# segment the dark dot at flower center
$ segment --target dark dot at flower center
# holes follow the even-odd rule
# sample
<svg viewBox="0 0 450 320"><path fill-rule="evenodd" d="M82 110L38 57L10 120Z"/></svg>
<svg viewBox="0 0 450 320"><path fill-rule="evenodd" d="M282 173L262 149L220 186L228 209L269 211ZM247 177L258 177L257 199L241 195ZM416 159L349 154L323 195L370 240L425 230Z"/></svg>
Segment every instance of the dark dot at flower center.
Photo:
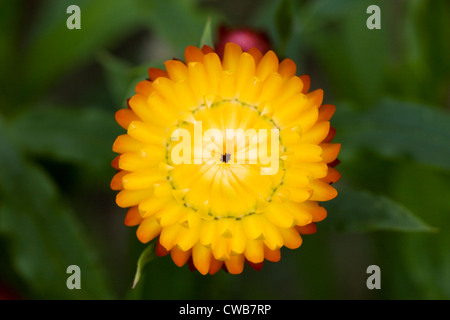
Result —
<svg viewBox="0 0 450 320"><path fill-rule="evenodd" d="M227 163L228 163L229 159L230 161L231 154L227 153L226 153L222 155L222 162Z"/></svg>

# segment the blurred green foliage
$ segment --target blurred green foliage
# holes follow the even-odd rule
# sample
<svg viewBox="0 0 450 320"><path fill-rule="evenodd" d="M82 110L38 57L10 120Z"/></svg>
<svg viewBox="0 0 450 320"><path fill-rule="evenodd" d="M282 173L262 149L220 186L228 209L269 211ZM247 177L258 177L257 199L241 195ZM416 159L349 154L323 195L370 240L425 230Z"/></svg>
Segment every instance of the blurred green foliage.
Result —
<svg viewBox="0 0 450 320"><path fill-rule="evenodd" d="M0 3L0 216L0 290L9 290L26 299L450 299L450 121L450 3L445 0L368 1L364 0L201 1L175 0L81 0L75 1L55 0L25 1L5 0ZM223 23L233 26L247 26L265 31L270 35L275 52L295 60L300 74L311 74L312 89L323 88L326 102L338 106L332 123L337 129L336 141L342 143L339 170L343 176L337 186L340 196L326 205L329 217L318 225L318 233L304 237L302 248L294 251L283 249L280 263L266 263L261 271L246 270L236 277L221 271L213 276L203 276L184 267L179 269L166 257L157 259L146 265L140 283L131 291L138 256L147 247L138 242L133 229L123 226L124 211L114 205L115 192L108 189L114 171L109 164L114 156L110 148L116 136L122 132L114 120L114 114L132 94L136 83L146 77L147 67L161 67L164 60L182 56L185 46L213 41L218 25ZM68 290L66 268L73 263L81 267L82 290ZM367 268L371 263L381 267L381 291L366 288ZM81 30L68 30L66 8L73 3L81 8ZM368 30L366 8L374 3L381 8L381 30Z"/></svg>

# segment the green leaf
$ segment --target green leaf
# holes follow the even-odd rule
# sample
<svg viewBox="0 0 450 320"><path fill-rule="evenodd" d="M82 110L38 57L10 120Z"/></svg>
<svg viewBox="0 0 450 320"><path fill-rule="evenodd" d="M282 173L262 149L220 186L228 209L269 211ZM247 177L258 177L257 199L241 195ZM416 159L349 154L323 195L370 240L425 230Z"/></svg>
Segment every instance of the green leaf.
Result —
<svg viewBox="0 0 450 320"><path fill-rule="evenodd" d="M211 25L212 18L209 16L207 19L202 35L199 46L200 48L204 46L205 45L207 45L211 47L214 47L214 44L212 34L212 23Z"/></svg>
<svg viewBox="0 0 450 320"><path fill-rule="evenodd" d="M275 20L278 36L280 40L280 47L279 49L283 55L286 46L292 33L293 27L293 0L282 0L278 8L275 18Z"/></svg>
<svg viewBox="0 0 450 320"><path fill-rule="evenodd" d="M106 78L110 92L112 98L117 107L125 105L127 99L132 97L135 93L135 88L138 82L142 81L148 78L148 68L152 65L137 66L133 66L128 62L112 55L112 54L106 51L104 51L98 54L98 60L105 70Z"/></svg>
<svg viewBox="0 0 450 320"><path fill-rule="evenodd" d="M0 122L0 144L2 148L0 155L0 218L0 234L5 237L10 248L13 265L18 274L29 287L31 297L41 299L111 299L112 295L106 275L95 247L90 241L83 227L70 208L62 201L55 185L43 170L27 161L10 142L5 135L4 125ZM71 265L78 265L81 270L81 290L69 290L65 284L69 275L66 268Z"/></svg>
<svg viewBox="0 0 450 320"><path fill-rule="evenodd" d="M448 247L450 240L450 214L450 197L450 175L426 166L415 164L408 164L401 167L396 173L393 180L392 189L393 196L413 210L419 215L434 225L439 227L440 232L433 234L411 234L399 238L394 249L390 249L398 255L401 263L399 272L410 275L406 291L403 295L406 299L410 298L429 299L450 299L450 251Z"/></svg>
<svg viewBox="0 0 450 320"><path fill-rule="evenodd" d="M417 162L448 170L450 170L450 114L435 107L394 100L384 100L373 108L357 115L339 118L337 129L339 140L345 148L364 148L388 157L410 157Z"/></svg>
<svg viewBox="0 0 450 320"><path fill-rule="evenodd" d="M2 89L0 92L0 109L3 114L9 114L15 111L11 106L18 99L17 94L18 88L17 84L21 76L17 71L17 64L22 63L22 57L19 53L18 55L19 49L18 49L21 37L20 30L22 29L20 18L23 17L24 8L27 4L23 2L11 0L0 1L0 62L0 86Z"/></svg>
<svg viewBox="0 0 450 320"><path fill-rule="evenodd" d="M389 41L392 37L392 28L389 24L390 20L386 18L393 10L391 1L378 1L377 5L381 8L381 29L369 30L366 25L366 21L369 16L366 12L367 7L374 3L368 0L335 1L329 0L313 1L303 10L299 11L299 20L301 33L297 36L306 42L306 47L315 49L312 53L321 69L325 72L325 76L332 81L329 92L340 98L350 98L359 102L358 106L362 108L369 106L378 99L383 90L385 75L389 69L389 65L391 62Z"/></svg>
<svg viewBox="0 0 450 320"><path fill-rule="evenodd" d="M184 52L185 46L198 44L197 39L201 36L204 27L205 19L208 15L198 10L197 1L173 0L166 1L153 1L154 8L149 14L147 19L149 28L156 32L160 37L174 49L177 54Z"/></svg>
<svg viewBox="0 0 450 320"><path fill-rule="evenodd" d="M365 191L342 190L336 199L324 204L327 209L328 213L326 220L322 223L322 228L332 231L351 232L393 231L416 232L431 232L436 230L423 222L406 208L390 199L381 195L375 195Z"/></svg>
<svg viewBox="0 0 450 320"><path fill-rule="evenodd" d="M114 156L112 145L115 138L122 130L115 122L113 112L108 113L97 108L71 109L65 108L43 108L29 111L12 120L8 125L8 133L15 144L28 155L37 156L86 167L103 172L110 169L110 163Z"/></svg>
<svg viewBox="0 0 450 320"><path fill-rule="evenodd" d="M6 85L10 77L9 71L12 71L11 64L4 61L10 62L15 58L16 50L17 35L19 24L19 14L20 10L23 10L21 2L8 0L0 2L0 57L3 62L0 66L0 77L2 85Z"/></svg>
<svg viewBox="0 0 450 320"><path fill-rule="evenodd" d="M421 61L414 61L421 64L424 72L421 76L425 77L420 82L426 89L433 90L435 86L440 86L438 93L442 95L442 101L447 101L448 82L450 79L450 62L448 58L450 55L450 29L450 3L445 0L437 0L433 1L420 1L415 3L414 10L412 14L411 28L414 28L417 44L422 54ZM433 99L433 95L429 98Z"/></svg>
<svg viewBox="0 0 450 320"><path fill-rule="evenodd" d="M137 29L142 22L143 14L140 9L141 0L126 1L118 0L98 0L94 1L84 0L72 1L63 0L59 1L45 1L33 26L30 43L26 50L27 54L21 62L26 77L21 77L21 84L20 89L27 92L26 97L41 93L66 72L78 67L89 58L93 59L98 50L106 48L117 43L130 32ZM67 7L73 4L79 5L81 13L81 29L71 30L67 28L66 21L71 14L66 13Z"/></svg>
<svg viewBox="0 0 450 320"><path fill-rule="evenodd" d="M134 279L132 287L134 289L138 283L142 275L143 270L146 264L151 261L156 257L156 241L152 241L143 251L140 256L137 263L137 268Z"/></svg>
<svg viewBox="0 0 450 320"><path fill-rule="evenodd" d="M345 16L352 7L358 0L343 0L339 1L329 0L317 0L317 1L305 3L302 8L298 13L304 19L310 18L311 19L310 23L315 23L322 26L328 22L332 20L338 20Z"/></svg>
<svg viewBox="0 0 450 320"><path fill-rule="evenodd" d="M279 39L279 35L277 27L277 20L276 15L278 14L280 7L280 2L276 1L263 1L259 6L255 6L253 11L249 25L256 29L266 32L271 40L272 44L277 44L281 42L281 39Z"/></svg>

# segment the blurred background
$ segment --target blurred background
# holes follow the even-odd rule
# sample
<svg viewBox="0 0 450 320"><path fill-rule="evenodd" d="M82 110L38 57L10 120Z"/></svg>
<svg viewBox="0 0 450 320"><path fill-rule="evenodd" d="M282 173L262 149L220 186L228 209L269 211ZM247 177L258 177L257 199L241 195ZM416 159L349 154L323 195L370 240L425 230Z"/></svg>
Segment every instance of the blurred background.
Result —
<svg viewBox="0 0 450 320"><path fill-rule="evenodd" d="M32 1L2 0L0 7L0 298L5 299L450 299L450 3L445 0L368 1L364 0L282 0L278 1L232 0L87 0L83 1L47 0ZM115 137L123 132L114 119L115 111L126 106L126 99L132 96L137 82L147 78L147 67L162 67L165 60L183 56L186 45L199 45L208 17L211 22L212 37L216 37L219 26L248 27L268 33L272 47L280 57L289 57L297 63L298 73L311 75L311 90L321 88L325 91L324 102L338 106L332 124L337 130L335 141L342 143L339 170L343 177L336 186L340 196L326 204L329 217L320 223L316 234L304 236L302 247L296 250L283 249L280 263L266 262L260 272L247 267L241 275L230 275L222 271L212 276L176 267L168 256L156 259L145 266L142 280L131 290L138 257L146 247L137 240L134 229L122 224L126 211L115 206L115 193L108 187L115 170L109 165L114 157L111 148ZM68 6L74 4L81 8L81 30L69 30L66 25ZM81 268L81 290L68 290L66 268L74 264ZM368 7L374 4L381 8L381 29L369 30L366 26ZM381 289L369 290L366 285L369 265L378 265L381 271Z"/></svg>

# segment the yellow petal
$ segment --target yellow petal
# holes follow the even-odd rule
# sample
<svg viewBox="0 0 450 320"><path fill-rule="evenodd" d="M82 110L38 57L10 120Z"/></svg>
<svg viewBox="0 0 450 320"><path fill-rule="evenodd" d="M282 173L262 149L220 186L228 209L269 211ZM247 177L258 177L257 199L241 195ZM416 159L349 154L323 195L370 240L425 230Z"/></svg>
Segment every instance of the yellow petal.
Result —
<svg viewBox="0 0 450 320"><path fill-rule="evenodd" d="M158 126L166 128L176 124L178 115L179 115L179 110L176 110L176 105L166 102L161 95L157 93L153 93L148 97L147 102L148 106L151 111L152 117L153 117L152 121L147 121L152 123L156 126Z"/></svg>
<svg viewBox="0 0 450 320"><path fill-rule="evenodd" d="M299 226L304 226L311 223L313 220L313 216L311 212L306 209L304 205L305 201L301 202L287 201L286 203L285 201L286 210L287 210L294 216L295 224Z"/></svg>
<svg viewBox="0 0 450 320"><path fill-rule="evenodd" d="M204 275L207 274L210 268L212 254L211 250L199 243L197 243L192 249L192 256L194 265L199 272Z"/></svg>
<svg viewBox="0 0 450 320"><path fill-rule="evenodd" d="M261 240L248 240L247 243L244 253L246 259L254 263L258 263L263 262L264 258L264 252L263 241Z"/></svg>
<svg viewBox="0 0 450 320"><path fill-rule="evenodd" d="M162 77L153 82L153 87L158 94L153 93L149 95L148 102L149 106L155 108L164 110L166 113L169 112L176 116L178 114L176 113L180 108L180 102L177 97L177 96L173 94L174 88L174 82L168 78Z"/></svg>
<svg viewBox="0 0 450 320"><path fill-rule="evenodd" d="M204 53L198 48L194 46L188 46L185 50L184 57L185 55L185 60L186 64L190 63L191 62L203 62Z"/></svg>
<svg viewBox="0 0 450 320"><path fill-rule="evenodd" d="M232 238L233 236L236 223L236 220L233 218L220 218L217 222L217 231L218 235L219 235L226 238Z"/></svg>
<svg viewBox="0 0 450 320"><path fill-rule="evenodd" d="M185 214L184 207L179 205L178 203L171 201L169 201L167 205L162 208L158 213L157 216L160 217L160 223L162 227L166 227L175 223L178 222L179 218L184 214Z"/></svg>
<svg viewBox="0 0 450 320"><path fill-rule="evenodd" d="M278 58L275 53L271 50L269 50L263 57L259 63L256 69L256 76L257 76L263 81L271 74L278 71L278 67L279 63Z"/></svg>
<svg viewBox="0 0 450 320"><path fill-rule="evenodd" d="M209 83L204 65L202 63L194 62L190 62L188 65L189 81L196 98L200 101L205 95L210 94Z"/></svg>
<svg viewBox="0 0 450 320"><path fill-rule="evenodd" d="M317 108L321 106L323 99L323 97L324 93L322 89L317 89L307 94L308 99L311 101L312 105L316 106Z"/></svg>
<svg viewBox="0 0 450 320"><path fill-rule="evenodd" d="M288 228L290 229L280 229L280 232L283 238L285 246L290 249L295 249L299 247L302 243L302 239L298 232L293 228Z"/></svg>
<svg viewBox="0 0 450 320"><path fill-rule="evenodd" d="M140 121L133 121L129 124L128 131L128 135L133 138L144 143L147 143L159 145L165 145L165 139L159 135L157 130L155 130L147 124Z"/></svg>
<svg viewBox="0 0 450 320"><path fill-rule="evenodd" d="M129 172L121 170L122 171L120 171L116 173L111 181L110 186L112 190L119 190L123 189L123 185L122 180L123 176L129 173Z"/></svg>
<svg viewBox="0 0 450 320"><path fill-rule="evenodd" d="M123 208L137 205L143 200L147 198L151 195L152 191L151 189L146 189L144 190L123 190L119 192L116 196L116 202L118 206Z"/></svg>
<svg viewBox="0 0 450 320"><path fill-rule="evenodd" d="M319 108L319 116L318 121L326 121L330 120L334 113L336 109L337 108L333 105L327 104L323 105Z"/></svg>
<svg viewBox="0 0 450 320"><path fill-rule="evenodd" d="M141 153L125 153L120 156L119 161L119 168L123 170L131 171L135 171L148 169L156 166L161 161L159 157L154 157L146 153L145 154Z"/></svg>
<svg viewBox="0 0 450 320"><path fill-rule="evenodd" d="M181 249L185 251L189 250L198 243L199 237L199 225L197 224L191 224L191 226L189 229L183 228L180 232L179 236L177 239L177 244L180 248Z"/></svg>
<svg viewBox="0 0 450 320"><path fill-rule="evenodd" d="M310 179L318 178L322 178L326 176L328 171L328 165L321 161L319 162L296 162L292 164L289 168L289 169L296 170L300 170L300 171L305 173Z"/></svg>
<svg viewBox="0 0 450 320"><path fill-rule="evenodd" d="M220 80L218 88L218 93L221 97L229 99L234 98L236 95L236 84L235 77L233 73L227 70L223 70L220 76Z"/></svg>
<svg viewBox="0 0 450 320"><path fill-rule="evenodd" d="M166 181L165 177L157 181L153 182L152 186L154 191L154 195L158 197L166 197L171 196L172 192L172 187L171 183L167 180Z"/></svg>
<svg viewBox="0 0 450 320"><path fill-rule="evenodd" d="M152 197L147 197L147 198L140 201L139 206L139 210L143 218L148 217L152 215L160 210L166 206L167 204L171 199L168 197L160 197L150 196Z"/></svg>
<svg viewBox="0 0 450 320"><path fill-rule="evenodd" d="M155 118L150 109L147 103L148 97L148 96L143 95L139 94L135 94L128 102L128 103L130 107L138 117L144 121L144 122L153 123L155 122Z"/></svg>
<svg viewBox="0 0 450 320"><path fill-rule="evenodd" d="M164 63L164 64L170 78L175 81L179 81L188 79L188 73L186 65L182 62L178 60L169 60Z"/></svg>
<svg viewBox="0 0 450 320"><path fill-rule="evenodd" d="M145 96L149 96L154 90L152 84L152 82L147 80L143 80L145 81L141 81L136 85L135 90L137 94L140 94Z"/></svg>
<svg viewBox="0 0 450 320"><path fill-rule="evenodd" d="M232 239L231 240L231 254L238 255L243 253L246 245L246 237L243 228L241 219L240 221L236 221Z"/></svg>
<svg viewBox="0 0 450 320"><path fill-rule="evenodd" d="M144 219L139 226L136 232L138 238L142 243L146 243L152 240L157 236L159 235L161 231L161 227L155 218L151 217L150 218Z"/></svg>
<svg viewBox="0 0 450 320"><path fill-rule="evenodd" d="M169 252L171 253L171 257L174 262L177 266L181 267L188 261L191 256L191 250L184 251L176 247L175 247Z"/></svg>
<svg viewBox="0 0 450 320"><path fill-rule="evenodd" d="M279 69L278 71L280 75L284 78L289 78L293 76L295 76L297 68L297 67L294 61L288 58L285 58L279 65Z"/></svg>
<svg viewBox="0 0 450 320"><path fill-rule="evenodd" d="M287 128L280 131L280 138L282 142L283 145L288 148L294 146L300 142L302 138L301 137L299 132L297 132L301 130L294 130L290 128Z"/></svg>
<svg viewBox="0 0 450 320"><path fill-rule="evenodd" d="M321 161L322 159L322 148L317 145L313 144L301 144L292 148L293 152L294 150L295 159L300 162L314 162Z"/></svg>
<svg viewBox="0 0 450 320"><path fill-rule="evenodd" d="M205 69L208 75L209 82L212 94L213 93L217 93L218 91L218 87L219 81L222 71L222 67L220 59L216 53L210 53L205 55L204 59L204 63Z"/></svg>
<svg viewBox="0 0 450 320"><path fill-rule="evenodd" d="M225 261L229 259L230 255L231 248L230 243L230 239L229 239L222 237L216 237L216 238L212 246L212 252L215 259L221 261Z"/></svg>
<svg viewBox="0 0 450 320"><path fill-rule="evenodd" d="M219 261L215 259L212 257L211 259L209 271L209 274L213 275L214 274L218 272L222 267L224 263L223 261Z"/></svg>
<svg viewBox="0 0 450 320"><path fill-rule="evenodd" d="M243 85L243 89L242 90L238 90L239 92L239 98L242 102L250 104L256 104L258 100L258 95L261 91L262 83L260 79L255 76L248 79L247 80Z"/></svg>
<svg viewBox="0 0 450 320"><path fill-rule="evenodd" d="M299 77L295 76L283 83L282 87L279 90L277 95L273 97L272 97L271 101L278 109L278 106L282 106L285 102L288 99L297 94L302 93L303 84L301 79Z"/></svg>
<svg viewBox="0 0 450 320"><path fill-rule="evenodd" d="M128 109L120 109L115 113L115 117L116 121L122 128L127 129L129 125L132 121L140 120L139 118L132 110Z"/></svg>
<svg viewBox="0 0 450 320"><path fill-rule="evenodd" d="M283 245L283 239L279 230L279 228L272 224L268 222L264 224L264 238L266 238L262 241L264 242L265 246L271 250L275 250L282 247Z"/></svg>
<svg viewBox="0 0 450 320"><path fill-rule="evenodd" d="M244 262L245 260L243 255L234 255L236 256L232 256L227 260L225 262L226 267L228 272L232 274L241 274L244 268Z"/></svg>
<svg viewBox="0 0 450 320"><path fill-rule="evenodd" d="M258 65L261 60L263 56L263 55L259 49L255 47L248 49L247 52L247 53L251 54L255 61L255 64Z"/></svg>
<svg viewBox="0 0 450 320"><path fill-rule="evenodd" d="M263 231L263 226L261 218L259 214L253 214L242 218L242 225L245 233L249 239L256 239L260 237L262 235Z"/></svg>
<svg viewBox="0 0 450 320"><path fill-rule="evenodd" d="M302 93L306 94L309 91L311 82L310 77L307 75L303 75L299 77L301 79L302 83Z"/></svg>
<svg viewBox="0 0 450 320"><path fill-rule="evenodd" d="M154 182L159 180L159 179L163 178L159 172L160 171L155 169L150 171L142 171L130 173L124 175L122 180L124 189L131 190L146 189L151 188Z"/></svg>
<svg viewBox="0 0 450 320"><path fill-rule="evenodd" d="M235 73L238 63L239 59L242 53L242 50L240 46L234 43L226 43L224 51L224 56L222 61L223 69L233 73L234 71Z"/></svg>
<svg viewBox="0 0 450 320"><path fill-rule="evenodd" d="M275 112L274 119L285 126L291 126L287 124L289 124L293 121L298 121L299 113L303 111L308 102L308 101L305 95L301 93L296 93L291 96L282 103L277 102L274 106Z"/></svg>
<svg viewBox="0 0 450 320"><path fill-rule="evenodd" d="M296 169L290 168L286 170L283 180L283 184L288 186L297 187L308 187L309 185L310 180L307 175L307 171L299 169Z"/></svg>
<svg viewBox="0 0 450 320"><path fill-rule="evenodd" d="M298 202L302 202L307 200L311 198L312 193L311 188L310 186L306 187L296 187L290 186L286 188L289 190L289 194L288 198L293 201Z"/></svg>
<svg viewBox="0 0 450 320"><path fill-rule="evenodd" d="M280 249L271 250L265 246L264 249L264 256L266 260L273 262L279 262L281 258L281 254Z"/></svg>
<svg viewBox="0 0 450 320"><path fill-rule="evenodd" d="M239 58L237 66L236 80L237 84L236 88L239 93L241 91L248 80L253 78L255 74L255 62L252 56L244 51Z"/></svg>
<svg viewBox="0 0 450 320"><path fill-rule="evenodd" d="M174 84L174 93L177 97L179 101L179 109L183 111L189 110L199 104L199 99L194 93L191 86L190 85L188 80L181 80L183 81L179 81Z"/></svg>
<svg viewBox="0 0 450 320"><path fill-rule="evenodd" d="M200 233L200 237L199 241L202 245L207 246L211 246L217 234L216 230L217 224L215 220L212 220L208 221L202 221L201 224L202 224Z"/></svg>
<svg viewBox="0 0 450 320"><path fill-rule="evenodd" d="M332 199L336 197L337 193L336 189L329 185L329 184L319 180L313 180L310 185L310 186L313 191L312 195L310 199L310 200L317 201L327 201Z"/></svg>
<svg viewBox="0 0 450 320"><path fill-rule="evenodd" d="M335 183L340 179L341 175L339 172L339 171L332 167L329 167L327 176L322 179L324 182L329 184L331 183Z"/></svg>
<svg viewBox="0 0 450 320"><path fill-rule="evenodd" d="M158 68L149 68L148 70L148 74L151 81L154 81L160 77L166 77L167 79L168 75L167 72Z"/></svg>
<svg viewBox="0 0 450 320"><path fill-rule="evenodd" d="M166 155L166 147L160 144L158 145L147 145L142 148L139 154L140 156L150 163L155 164L159 166L160 162L165 159Z"/></svg>
<svg viewBox="0 0 450 320"><path fill-rule="evenodd" d="M302 128L303 132L306 132L317 122L319 113L317 108L315 107L310 107L303 111L297 115L292 119L293 123L298 124L300 124L301 128ZM287 121L287 125L290 125L292 122Z"/></svg>
<svg viewBox="0 0 450 320"><path fill-rule="evenodd" d="M272 202L272 204L268 206L265 212L264 216L273 224L281 228L289 228L293 226L294 224L294 217L282 205Z"/></svg>
<svg viewBox="0 0 450 320"><path fill-rule="evenodd" d="M326 163L330 163L336 159L339 153L341 148L341 144L337 143L324 143L319 146L321 146L323 151L322 152L323 161Z"/></svg>
<svg viewBox="0 0 450 320"><path fill-rule="evenodd" d="M178 224L173 224L173 225L166 227L162 228L161 233L159 239L160 244L168 251L172 250L176 243L180 233L180 230L182 230L182 227Z"/></svg>
<svg viewBox="0 0 450 320"><path fill-rule="evenodd" d="M321 206L315 201L306 201L297 205L312 215L312 221L315 222L321 221L326 218L327 214L327 212L325 208Z"/></svg>
<svg viewBox="0 0 450 320"><path fill-rule="evenodd" d="M277 73L273 73L267 77L262 83L262 87L258 99L262 102L267 101L271 101L275 99L276 99L277 95L282 87L283 81L282 77Z"/></svg>
<svg viewBox="0 0 450 320"><path fill-rule="evenodd" d="M302 142L307 143L318 144L324 140L327 136L330 129L330 122L328 121L322 121L324 122L319 122L317 123L303 134L301 138Z"/></svg>
<svg viewBox="0 0 450 320"><path fill-rule="evenodd" d="M140 224L143 220L141 217L137 206L132 206L127 212L126 216L124 220L124 224L127 226L135 226Z"/></svg>
<svg viewBox="0 0 450 320"><path fill-rule="evenodd" d="M121 153L136 152L140 150L143 146L143 144L137 140L133 138L128 135L121 135L116 138L116 139L113 145L113 151L117 153Z"/></svg>

